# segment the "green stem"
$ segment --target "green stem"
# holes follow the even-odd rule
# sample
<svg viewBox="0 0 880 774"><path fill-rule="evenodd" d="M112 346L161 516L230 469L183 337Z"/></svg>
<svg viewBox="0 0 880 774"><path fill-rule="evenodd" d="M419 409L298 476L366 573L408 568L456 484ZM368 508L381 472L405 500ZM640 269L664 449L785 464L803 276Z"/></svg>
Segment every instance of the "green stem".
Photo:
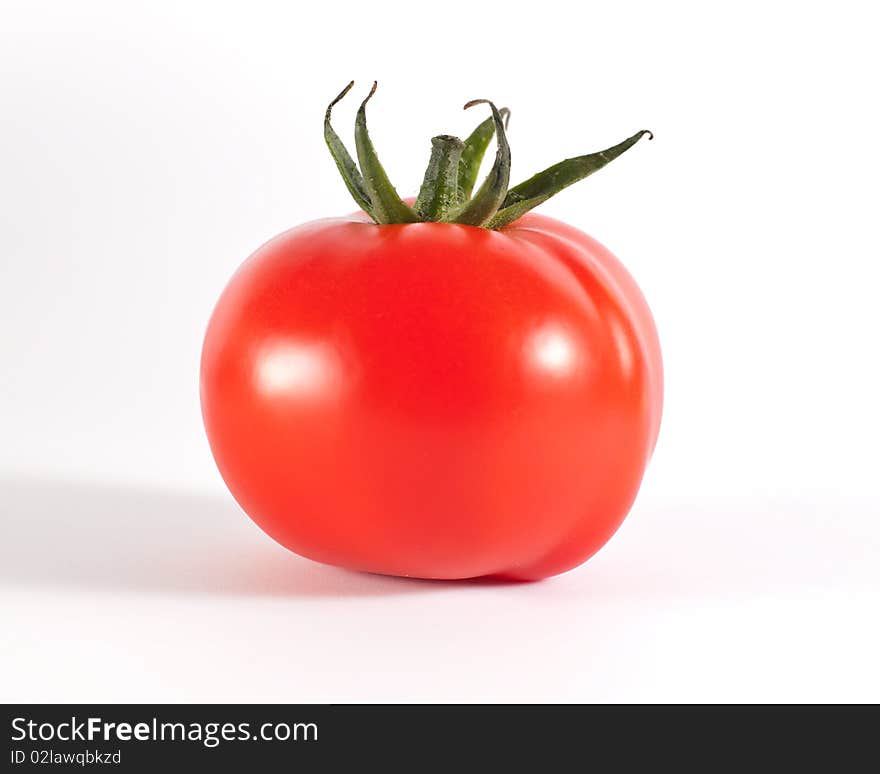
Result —
<svg viewBox="0 0 880 774"><path fill-rule="evenodd" d="M462 152L459 174L459 186L462 202L470 197L476 182L485 152L495 132L495 126L494 117L490 116L479 125L464 142L464 148ZM499 113L505 120L505 130L509 123L510 111L507 107L499 109Z"/></svg>
<svg viewBox="0 0 880 774"><path fill-rule="evenodd" d="M653 140L653 134L647 130L642 130L620 143L603 151L565 160L546 169L513 188L508 192L503 204L505 208L516 203L540 197L544 200L597 171L621 155L646 134Z"/></svg>
<svg viewBox="0 0 880 774"><path fill-rule="evenodd" d="M451 218L452 222L476 226L483 226L495 215L505 198L509 181L511 157L502 118L498 110L491 101L482 99L469 102L463 107L467 109L478 104L487 104L491 108L495 127L497 148L495 161L486 179L472 198L464 204L456 214Z"/></svg>
<svg viewBox="0 0 880 774"><path fill-rule="evenodd" d="M362 176L355 163L331 124L331 113L333 108L350 90L354 84L352 80L327 107L324 122L324 137L327 145L346 186L359 207L371 215L372 207Z"/></svg>
<svg viewBox="0 0 880 774"><path fill-rule="evenodd" d="M344 182L355 201L377 224L401 224L427 221L456 223L491 229L503 228L569 186L594 173L624 153L646 135L653 140L651 132L644 130L603 151L567 159L546 169L513 188L508 188L510 180L511 154L506 135L506 120L511 112L505 108L498 109L489 100L475 100L466 104L465 110L477 104L488 104L492 113L491 117L481 122L464 142L455 137L442 135L433 138L431 156L414 208L403 201L391 183L378 157L367 129L365 107L376 91L376 81L358 110L355 122L356 163L331 125L332 108L352 89L352 82L327 106L324 122L324 138ZM493 135L496 139L496 155L490 171L476 193L471 197L483 158Z"/></svg>
<svg viewBox="0 0 880 774"><path fill-rule="evenodd" d="M647 130L642 130L621 143L603 151L565 160L535 175L526 181L509 190L501 208L487 224L489 229L498 229L514 221L530 210L538 206L565 188L583 179L603 167L626 151L646 134L653 140L653 134Z"/></svg>
<svg viewBox="0 0 880 774"><path fill-rule="evenodd" d="M418 216L397 194L379 160L368 133L366 125L366 105L376 91L377 84L374 80L372 88L358 111L355 124L355 137L357 153L364 180L364 184L372 206L371 216L379 224L419 222Z"/></svg>
<svg viewBox="0 0 880 774"><path fill-rule="evenodd" d="M432 138L432 152L420 191L413 208L422 221L442 221L460 202L458 197L459 187L459 164L465 145L459 138L447 135Z"/></svg>

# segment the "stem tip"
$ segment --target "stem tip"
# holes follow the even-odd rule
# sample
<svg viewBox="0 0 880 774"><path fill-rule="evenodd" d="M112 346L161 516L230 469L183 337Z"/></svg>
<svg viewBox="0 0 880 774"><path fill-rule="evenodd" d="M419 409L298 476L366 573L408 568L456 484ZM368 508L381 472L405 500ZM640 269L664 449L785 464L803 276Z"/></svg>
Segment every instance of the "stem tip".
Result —
<svg viewBox="0 0 880 774"><path fill-rule="evenodd" d="M370 90L367 96L364 100L361 106L361 109L365 108L366 105L375 93L378 85L377 81L374 81Z"/></svg>
<svg viewBox="0 0 880 774"><path fill-rule="evenodd" d="M334 106L345 97L345 96L351 89L354 85L355 81L353 79L330 103L327 108L326 115L328 119Z"/></svg>

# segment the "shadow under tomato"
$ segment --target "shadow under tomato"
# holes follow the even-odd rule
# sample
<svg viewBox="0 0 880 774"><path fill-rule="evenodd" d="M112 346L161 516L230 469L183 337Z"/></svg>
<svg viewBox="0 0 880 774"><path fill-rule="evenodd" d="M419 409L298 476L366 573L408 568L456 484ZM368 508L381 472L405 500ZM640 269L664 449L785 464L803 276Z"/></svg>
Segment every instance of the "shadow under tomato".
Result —
<svg viewBox="0 0 880 774"><path fill-rule="evenodd" d="M579 606L643 598L719 598L789 589L876 586L876 556L880 546L880 505L873 503L710 500L637 506L613 540L581 569L544 582L526 583L494 578L448 581L410 579L348 571L311 562L275 544L241 512L232 499L96 484L65 483L46 479L0 477L0 586L235 597L321 599L422 594L457 590L492 591L502 587L558 601L575 600Z"/></svg>

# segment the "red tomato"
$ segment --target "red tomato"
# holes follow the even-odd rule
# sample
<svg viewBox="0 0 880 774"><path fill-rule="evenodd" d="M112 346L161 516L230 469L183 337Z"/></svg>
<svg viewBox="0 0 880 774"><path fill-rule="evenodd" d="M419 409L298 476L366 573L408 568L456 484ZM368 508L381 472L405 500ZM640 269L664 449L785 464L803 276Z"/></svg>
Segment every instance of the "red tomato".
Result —
<svg viewBox="0 0 880 774"><path fill-rule="evenodd" d="M318 561L377 573L439 579L497 576L512 579L538 579L574 568L596 552L617 529L633 503L659 430L662 399L662 365L657 335L648 307L629 273L603 246L574 228L531 212L500 231L446 223L374 225L357 216L313 222L284 233L258 250L234 275L212 315L204 345L200 376L203 416L214 457L231 492L256 523L285 547Z"/></svg>

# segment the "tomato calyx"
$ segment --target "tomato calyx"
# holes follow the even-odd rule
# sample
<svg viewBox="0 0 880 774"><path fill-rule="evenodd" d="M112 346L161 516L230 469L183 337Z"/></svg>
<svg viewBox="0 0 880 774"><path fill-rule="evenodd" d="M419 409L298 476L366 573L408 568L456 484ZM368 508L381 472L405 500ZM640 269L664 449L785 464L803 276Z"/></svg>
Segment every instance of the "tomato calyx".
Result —
<svg viewBox="0 0 880 774"><path fill-rule="evenodd" d="M366 107L378 87L376 81L358 110L355 125L356 163L331 125L332 108L355 86L353 80L331 102L325 111L324 138L344 182L357 205L378 224L432 222L460 223L490 229L499 229L511 223L564 189L599 170L637 143L644 135L653 140L650 130L641 130L625 140L603 151L570 158L549 167L516 186L509 188L511 157L506 132L510 111L506 108L497 109L491 101L483 99L473 100L465 104L465 109L480 104L488 105L493 115L484 121L463 141L451 135L438 135L432 139L432 152L417 199L411 207L400 197L384 170L367 130ZM496 158L484 182L472 195L484 155L493 136L496 137Z"/></svg>

